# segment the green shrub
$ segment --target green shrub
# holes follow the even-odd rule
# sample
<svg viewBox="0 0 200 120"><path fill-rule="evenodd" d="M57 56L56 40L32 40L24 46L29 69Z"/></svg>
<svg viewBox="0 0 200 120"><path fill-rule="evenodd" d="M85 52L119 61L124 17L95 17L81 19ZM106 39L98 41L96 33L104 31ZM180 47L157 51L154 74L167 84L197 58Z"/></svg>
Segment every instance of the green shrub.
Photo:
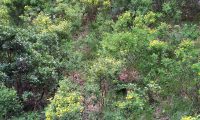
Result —
<svg viewBox="0 0 200 120"><path fill-rule="evenodd" d="M33 112L35 111L31 112L25 113L19 116L11 118L11 120L40 120L45 118L43 117L42 117L40 112Z"/></svg>
<svg viewBox="0 0 200 120"><path fill-rule="evenodd" d="M51 102L46 109L45 113L46 117L46 120L58 120L56 119L63 120L70 120L74 119L75 120L79 120L81 116L81 111L82 113L83 108L81 104L82 97L80 93L81 92L71 91L77 88L76 87L76 86L69 81L71 80L64 80L60 82L60 87L52 100L49 101Z"/></svg>
<svg viewBox="0 0 200 120"><path fill-rule="evenodd" d="M200 119L200 115L199 115L195 117L193 116L182 116L181 120L199 120Z"/></svg>
<svg viewBox="0 0 200 120"><path fill-rule="evenodd" d="M3 118L6 119L14 115L19 113L22 107L18 99L16 91L14 89L8 88L3 85L1 85L0 88L0 97L1 95L0 100L0 118L3 119Z"/></svg>

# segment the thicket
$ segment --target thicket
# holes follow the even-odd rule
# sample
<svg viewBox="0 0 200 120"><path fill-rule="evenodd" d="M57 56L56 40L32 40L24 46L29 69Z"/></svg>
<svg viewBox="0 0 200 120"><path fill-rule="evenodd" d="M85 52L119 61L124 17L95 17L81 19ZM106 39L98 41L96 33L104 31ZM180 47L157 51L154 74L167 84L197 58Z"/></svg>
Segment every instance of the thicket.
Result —
<svg viewBox="0 0 200 120"><path fill-rule="evenodd" d="M0 98L0 119L11 120L94 120L188 120L200 120L200 47L199 33L200 0L104 0L10 0L1 0L0 3Z"/></svg>

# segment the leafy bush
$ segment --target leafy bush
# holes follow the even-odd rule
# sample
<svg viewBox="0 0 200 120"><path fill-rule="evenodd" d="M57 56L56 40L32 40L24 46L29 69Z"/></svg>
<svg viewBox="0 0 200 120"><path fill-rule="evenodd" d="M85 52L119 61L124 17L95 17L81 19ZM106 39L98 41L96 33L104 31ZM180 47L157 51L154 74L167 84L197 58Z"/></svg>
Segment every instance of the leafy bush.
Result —
<svg viewBox="0 0 200 120"><path fill-rule="evenodd" d="M200 76L199 51L199 25L198 21L199 15L199 5L198 0L89 0L0 0L0 82L6 85L1 87L2 101L0 108L5 110L1 110L0 115L1 119L8 119L11 117L14 119L46 119L54 120L61 119L103 119L107 120L142 119L184 119L195 119L200 107L200 86L199 82ZM21 107L18 99L19 97L23 106L22 115L13 117ZM44 117L42 112L46 106ZM13 104L9 101L14 101Z"/></svg>
<svg viewBox="0 0 200 120"><path fill-rule="evenodd" d="M1 95L0 102L0 118L3 119L7 119L13 116L14 115L19 114L19 113L21 110L22 106L18 98L16 91L14 89L8 88L3 85L1 85L0 88L0 97Z"/></svg>
<svg viewBox="0 0 200 120"><path fill-rule="evenodd" d="M51 102L46 109L45 115L47 120L57 120L55 119L66 120L77 119L77 120L81 118L81 113L83 110L82 104L81 102L83 98L82 97L80 93L81 92L71 92L71 90L76 89L76 85L72 86L73 84L68 80L64 80L60 82L60 87L52 100L49 101Z"/></svg>
<svg viewBox="0 0 200 120"><path fill-rule="evenodd" d="M199 116L195 117L191 116L184 116L180 119L183 120L199 120L200 119Z"/></svg>
<svg viewBox="0 0 200 120"><path fill-rule="evenodd" d="M34 112L23 113L22 115L10 118L12 119L10 120L40 120L45 118L43 117L42 117L41 113L37 112L32 111Z"/></svg>

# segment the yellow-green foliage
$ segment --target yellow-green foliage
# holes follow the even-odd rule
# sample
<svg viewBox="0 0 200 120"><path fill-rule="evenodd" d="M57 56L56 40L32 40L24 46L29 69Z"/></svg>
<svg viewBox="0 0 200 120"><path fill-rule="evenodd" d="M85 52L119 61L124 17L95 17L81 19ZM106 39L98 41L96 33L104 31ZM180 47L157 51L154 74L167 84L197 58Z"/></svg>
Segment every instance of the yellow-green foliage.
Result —
<svg viewBox="0 0 200 120"><path fill-rule="evenodd" d="M82 0L80 1L86 4L93 5L98 5L100 1L98 0Z"/></svg>
<svg viewBox="0 0 200 120"><path fill-rule="evenodd" d="M179 45L177 49L176 48L175 52L178 57L184 58L188 57L186 58L191 57L193 56L188 56L188 54L189 54L194 51L192 51L194 47L194 45L193 41L189 40L183 40Z"/></svg>
<svg viewBox="0 0 200 120"><path fill-rule="evenodd" d="M105 7L109 7L111 4L110 0L104 0L103 3L103 4Z"/></svg>
<svg viewBox="0 0 200 120"><path fill-rule="evenodd" d="M5 25L9 24L9 21L10 17L8 12L8 8L7 7L3 5L0 5L0 24L5 24ZM1 1L0 3L1 4Z"/></svg>
<svg viewBox="0 0 200 120"><path fill-rule="evenodd" d="M153 24L156 22L156 18L157 14L151 11L149 12L144 15L140 15L140 14L136 16L134 21L133 22L135 27L139 27L146 28L148 25Z"/></svg>
<svg viewBox="0 0 200 120"><path fill-rule="evenodd" d="M199 45L197 40L200 34L199 29L198 9L197 0L87 0L0 0L0 86L2 82L6 86L0 87L0 119L10 119L15 118L21 120L29 119L66 120L96 119L107 120L149 120L160 119L164 117L174 120L192 120L197 117L185 116L190 115L194 116L199 113L200 89L200 74ZM24 107L20 116L12 116L17 114L21 107L18 99L19 97Z"/></svg>
<svg viewBox="0 0 200 120"><path fill-rule="evenodd" d="M91 73L95 75L96 76L100 77L105 75L106 76L110 76L114 75L115 71L116 73L122 65L122 61L117 60L111 57L104 57L106 58L101 58L97 59L91 67Z"/></svg>
<svg viewBox="0 0 200 120"><path fill-rule="evenodd" d="M198 117L188 116L184 116L180 119L183 120L199 120L200 118Z"/></svg>
<svg viewBox="0 0 200 120"><path fill-rule="evenodd" d="M200 78L200 62L199 62L195 64L194 63L192 67L196 72L199 76Z"/></svg>
<svg viewBox="0 0 200 120"><path fill-rule="evenodd" d="M33 20L33 24L35 25L42 26L47 26L51 24L52 24L52 22L49 16L42 13L40 13L37 17L37 18Z"/></svg>
<svg viewBox="0 0 200 120"><path fill-rule="evenodd" d="M151 42L150 40L149 46L151 49L162 50L166 49L167 47L167 43L166 43L162 41L156 40L152 40Z"/></svg>
<svg viewBox="0 0 200 120"><path fill-rule="evenodd" d="M49 16L42 13L40 14L39 14L37 18L33 20L33 24L39 29L37 30L41 30L39 32L45 33L48 32L55 32L62 33L66 35L68 35L70 33L71 29L71 22L67 21L68 20L63 20L62 22L62 20L55 23L54 21L53 23Z"/></svg>
<svg viewBox="0 0 200 120"><path fill-rule="evenodd" d="M69 34L71 31L71 22L70 22L66 20L64 21L59 21L59 23L58 24L54 24L50 26L49 26L48 30L52 32L56 32L66 34L64 35L69 35Z"/></svg>
<svg viewBox="0 0 200 120"><path fill-rule="evenodd" d="M131 12L129 11L124 12L121 16L118 17L118 21L116 23L114 27L117 31L127 30L131 27L130 24L131 22L132 24L132 19Z"/></svg>
<svg viewBox="0 0 200 120"><path fill-rule="evenodd" d="M45 115L47 120L55 120L59 119L60 120L64 120L79 119L80 117L81 112L83 111L83 107L82 104L83 98L80 93L81 92L76 91L72 91L71 85L69 80L65 80L60 82L60 87L53 99L50 100L50 103L46 110Z"/></svg>
<svg viewBox="0 0 200 120"><path fill-rule="evenodd" d="M142 109L143 109L144 105L144 101L143 101L138 94L133 91L128 91L127 95L125 99L125 100L118 101L115 103L113 103L117 105L116 106L122 109L129 109L134 111L134 109L139 109L137 110Z"/></svg>

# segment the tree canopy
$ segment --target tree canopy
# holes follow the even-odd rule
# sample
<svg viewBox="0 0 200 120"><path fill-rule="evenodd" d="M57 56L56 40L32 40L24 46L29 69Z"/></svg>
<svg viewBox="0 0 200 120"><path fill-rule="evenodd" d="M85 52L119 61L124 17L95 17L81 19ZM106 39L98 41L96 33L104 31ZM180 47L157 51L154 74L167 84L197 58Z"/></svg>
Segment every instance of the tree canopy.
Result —
<svg viewBox="0 0 200 120"><path fill-rule="evenodd" d="M200 0L1 0L0 3L0 98L0 119L5 120L200 120L200 29Z"/></svg>

